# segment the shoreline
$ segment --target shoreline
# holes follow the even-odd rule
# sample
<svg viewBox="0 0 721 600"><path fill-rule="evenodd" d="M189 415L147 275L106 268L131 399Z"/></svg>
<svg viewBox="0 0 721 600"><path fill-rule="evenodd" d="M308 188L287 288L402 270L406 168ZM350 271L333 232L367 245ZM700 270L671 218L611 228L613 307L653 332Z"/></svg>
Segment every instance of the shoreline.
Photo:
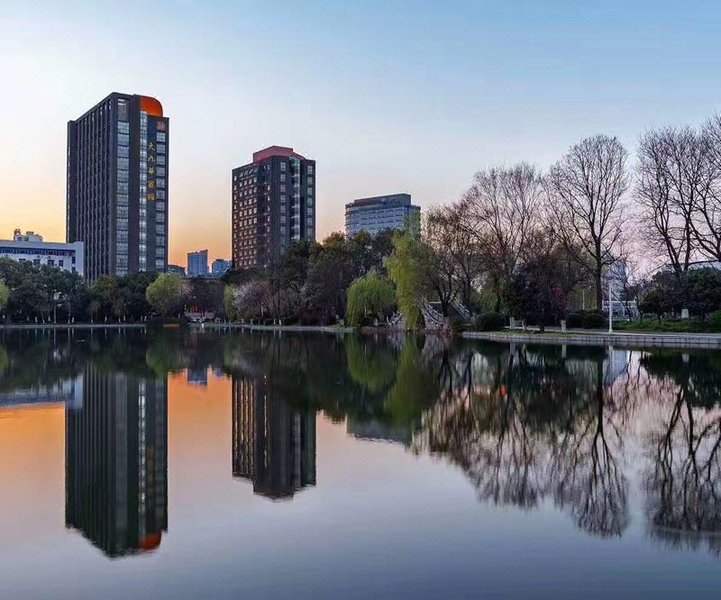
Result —
<svg viewBox="0 0 721 600"><path fill-rule="evenodd" d="M702 333L634 332L618 331L613 333L572 330L565 333L553 330L542 333L532 331L506 330L485 332L475 331L463 331L458 334L459 338L467 340L482 340L500 343L529 343L533 344L611 346L634 348L657 348L661 347L678 348L721 349L721 333ZM346 326L326 325L267 325L240 323L208 323L188 323L187 327L194 330L238 330L270 332L347 334L356 332L365 333L359 329ZM147 329L147 323L61 323L56 324L0 324L0 330L56 330ZM433 331L417 333L433 335ZM392 333L406 333L401 330ZM391 333L389 329L383 333Z"/></svg>
<svg viewBox="0 0 721 600"><path fill-rule="evenodd" d="M467 331L461 333L460 337L467 339L477 339L498 342L512 343L563 344L574 345L613 346L633 348L657 348L661 347L680 348L721 349L721 334L707 333L688 333L604 332L599 333L571 331L565 333L555 332L536 333L506 330L508 331L484 332Z"/></svg>
<svg viewBox="0 0 721 600"><path fill-rule="evenodd" d="M69 324L65 323L33 324L0 324L0 331L7 330L16 330L25 329L29 330L38 329L64 330L79 329L138 329L146 327L146 323L73 323Z"/></svg>

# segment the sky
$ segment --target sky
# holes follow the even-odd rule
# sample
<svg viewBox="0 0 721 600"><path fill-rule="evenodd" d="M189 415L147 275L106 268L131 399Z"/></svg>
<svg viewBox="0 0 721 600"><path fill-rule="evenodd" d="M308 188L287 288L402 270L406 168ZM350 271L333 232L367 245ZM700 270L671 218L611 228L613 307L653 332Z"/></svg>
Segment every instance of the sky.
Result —
<svg viewBox="0 0 721 600"><path fill-rule="evenodd" d="M217 2L184 0L23 2L0 1L0 238L9 238L14 228L37 231L52 241L65 239L66 125L113 91L158 97L171 124L169 179L170 262L185 265L187 252L207 247L211 258L230 257L231 169L251 161L252 152L271 145L285 145L316 161L318 238L344 227L344 204L358 197L406 192L424 208L458 199L478 169L525 160L545 169L579 139L599 133L618 136L632 153L640 133L653 126L698 123L721 110L721 4L716 2L521 0L431 2L394 0L273 2Z"/></svg>

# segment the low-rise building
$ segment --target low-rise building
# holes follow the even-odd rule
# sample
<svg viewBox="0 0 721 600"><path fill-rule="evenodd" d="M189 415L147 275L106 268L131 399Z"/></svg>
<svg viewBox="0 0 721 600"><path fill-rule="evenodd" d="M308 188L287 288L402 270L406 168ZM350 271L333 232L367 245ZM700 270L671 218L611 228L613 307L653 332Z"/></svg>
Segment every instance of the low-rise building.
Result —
<svg viewBox="0 0 721 600"><path fill-rule="evenodd" d="M186 273L186 272L185 268L179 265L169 264L168 264L167 268L167 272L172 274L176 274L180 275L184 277Z"/></svg>
<svg viewBox="0 0 721 600"><path fill-rule="evenodd" d="M40 234L30 231L23 234L20 230L16 229L11 240L0 240L0 257L8 258L20 262L28 262L37 266L43 265L57 268L84 276L84 242L67 243L55 242L45 242Z"/></svg>

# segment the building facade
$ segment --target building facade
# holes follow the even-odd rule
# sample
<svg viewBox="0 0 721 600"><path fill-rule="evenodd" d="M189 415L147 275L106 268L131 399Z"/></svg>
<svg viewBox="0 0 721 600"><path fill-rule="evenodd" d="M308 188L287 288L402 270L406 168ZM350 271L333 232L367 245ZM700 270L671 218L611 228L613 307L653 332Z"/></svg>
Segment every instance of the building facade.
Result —
<svg viewBox="0 0 721 600"><path fill-rule="evenodd" d="M357 199L345 206L345 227L347 236L355 235L361 231L365 231L373 235L385 229L395 229L402 230L413 215L420 215L420 207L411 204L411 196L407 194L395 194L391 195Z"/></svg>
<svg viewBox="0 0 721 600"><path fill-rule="evenodd" d="M223 259L215 259L212 264L211 271L211 275L215 278L219 278L223 276L232 266L231 261Z"/></svg>
<svg viewBox="0 0 721 600"><path fill-rule="evenodd" d="M183 278L186 274L186 269L180 265L168 264L167 268L167 272L169 273L181 275Z"/></svg>
<svg viewBox="0 0 721 600"><path fill-rule="evenodd" d="M152 97L112 93L82 116L68 123L67 166L67 242L82 241L85 245L85 270L87 279L92 282L102 275L122 275L142 271L166 271L168 242L168 205L169 119L163 115L161 103Z"/></svg>
<svg viewBox="0 0 721 600"><path fill-rule="evenodd" d="M84 276L84 242L63 243L45 242L42 236L32 231L23 234L16 228L12 240L0 240L0 257L8 258L20 262L27 262L37 266L43 265L57 268Z"/></svg>
<svg viewBox="0 0 721 600"><path fill-rule="evenodd" d="M314 241L316 234L316 162L294 152L292 148L272 146L253 154L253 162L232 170L232 261L235 268L265 267L278 260L292 242L306 239Z"/></svg>
<svg viewBox="0 0 721 600"><path fill-rule="evenodd" d="M188 253L187 258L187 273L188 277L205 277L209 274L208 261L208 249Z"/></svg>

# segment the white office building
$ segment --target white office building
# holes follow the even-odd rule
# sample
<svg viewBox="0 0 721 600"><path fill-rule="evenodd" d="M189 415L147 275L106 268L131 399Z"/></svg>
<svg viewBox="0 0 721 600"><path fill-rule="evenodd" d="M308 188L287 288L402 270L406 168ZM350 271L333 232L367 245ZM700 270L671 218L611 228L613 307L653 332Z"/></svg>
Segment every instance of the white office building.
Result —
<svg viewBox="0 0 721 600"><path fill-rule="evenodd" d="M20 262L28 262L36 266L44 265L61 269L84 276L84 246L83 242L64 243L48 242L43 241L43 237L35 232L29 231L23 234L20 230L16 229L11 240L0 240L0 258L7 258Z"/></svg>

